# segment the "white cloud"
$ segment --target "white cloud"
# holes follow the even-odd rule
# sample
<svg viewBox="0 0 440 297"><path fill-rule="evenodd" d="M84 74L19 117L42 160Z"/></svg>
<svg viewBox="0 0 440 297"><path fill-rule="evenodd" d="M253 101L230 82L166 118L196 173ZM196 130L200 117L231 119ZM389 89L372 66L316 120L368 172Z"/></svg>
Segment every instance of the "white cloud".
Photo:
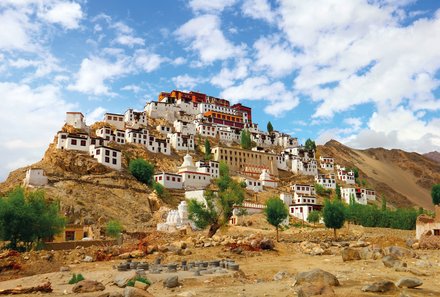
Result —
<svg viewBox="0 0 440 297"><path fill-rule="evenodd" d="M199 77L194 77L187 75L189 74L183 74L185 75L180 75L172 78L173 83L174 83L177 88L186 89L194 89L195 87L196 86L206 82L206 79Z"/></svg>
<svg viewBox="0 0 440 297"><path fill-rule="evenodd" d="M32 89L29 85L4 82L0 82L0 94L2 105L2 111L0 114L0 125L9 129L3 129L0 135L0 180L6 177L7 173L11 170L15 170L18 166L24 166L40 160L48 144L52 141L55 134L62 126L66 111L74 109L74 105L66 102L60 98L60 90L57 86L47 85Z"/></svg>
<svg viewBox="0 0 440 297"><path fill-rule="evenodd" d="M179 38L177 39L190 44L188 49L198 52L201 61L208 64L218 60L225 60L230 58L242 56L244 52L243 46L236 46L226 39L220 28L220 20L218 16L212 15L203 15L194 18L184 24L173 33Z"/></svg>
<svg viewBox="0 0 440 297"><path fill-rule="evenodd" d="M293 50L289 46L287 42L283 42L277 35L271 38L263 37L257 40L254 44L254 48L256 51L256 57L255 66L260 69L268 71L272 76L277 77L283 76L291 73L292 71L298 63L297 62Z"/></svg>
<svg viewBox="0 0 440 297"><path fill-rule="evenodd" d="M14 50L18 50L27 51L31 52L36 50L36 45L32 41L30 35L38 29L38 25L33 26L28 17L25 13L15 10L9 9L3 11L0 15L0 23L2 27L0 31L0 50L5 50L9 51Z"/></svg>
<svg viewBox="0 0 440 297"><path fill-rule="evenodd" d="M126 91L130 91L135 93L139 93L142 89L137 85L130 84L132 85L127 85L121 88L121 90Z"/></svg>
<svg viewBox="0 0 440 297"><path fill-rule="evenodd" d="M139 45L141 46L145 44L145 42L143 38L137 37L134 36L134 31L132 28L125 24L121 22L116 22L116 23L111 26L111 27L116 29L117 35L117 36L114 41L116 43L127 46L132 47Z"/></svg>
<svg viewBox="0 0 440 297"><path fill-rule="evenodd" d="M260 76L261 77L254 77L248 78L241 84L229 87L221 92L221 97L234 101L245 100L264 100L269 101L269 105L265 107L265 112L275 116L279 116L286 112L295 108L299 103L299 99L291 92L287 90L282 82L271 82L268 78Z"/></svg>
<svg viewBox="0 0 440 297"><path fill-rule="evenodd" d="M159 55L154 53L151 53L146 50L137 50L135 54L134 62L136 66L140 68L146 72L151 72L159 68L161 64L167 60Z"/></svg>
<svg viewBox="0 0 440 297"><path fill-rule="evenodd" d="M236 0L222 0L218 1L206 0L190 0L188 4L193 11L198 12L202 12L217 13L222 11L226 8L232 6L236 3Z"/></svg>
<svg viewBox="0 0 440 297"><path fill-rule="evenodd" d="M222 88L226 88L232 86L236 80L241 80L248 76L249 70L248 72L249 64L252 62L248 59L239 59L236 64L231 70L231 68L223 67L219 73L211 78L210 82L214 85Z"/></svg>
<svg viewBox="0 0 440 297"><path fill-rule="evenodd" d="M99 106L90 112L85 115L87 123L87 125L91 125L96 122L101 121L102 121L104 115L107 111L108 110L103 107Z"/></svg>
<svg viewBox="0 0 440 297"><path fill-rule="evenodd" d="M272 11L270 4L267 0L245 0L242 6L242 10L244 15L250 17L254 19L260 19L272 24L275 22L276 15L274 11Z"/></svg>
<svg viewBox="0 0 440 297"><path fill-rule="evenodd" d="M83 58L80 69L76 75L76 79L75 83L68 86L68 89L85 93L97 95L115 95L109 89L105 82L124 75L130 72L130 68L126 60L119 60L113 63L99 57Z"/></svg>
<svg viewBox="0 0 440 297"><path fill-rule="evenodd" d="M176 66L185 64L187 62L185 58L181 57L179 57L175 58L172 62L173 65L177 65Z"/></svg>
<svg viewBox="0 0 440 297"><path fill-rule="evenodd" d="M55 2L54 5L47 8L45 10L41 15L43 19L51 23L61 24L60 25L67 29L75 29L79 27L79 23L84 16L81 7L78 3L74 2Z"/></svg>

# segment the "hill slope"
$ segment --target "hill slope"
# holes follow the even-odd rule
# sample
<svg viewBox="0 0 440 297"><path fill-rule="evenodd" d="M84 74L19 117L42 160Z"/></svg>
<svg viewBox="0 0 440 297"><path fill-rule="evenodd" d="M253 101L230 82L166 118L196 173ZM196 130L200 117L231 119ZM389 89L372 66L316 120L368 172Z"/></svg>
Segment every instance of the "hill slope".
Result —
<svg viewBox="0 0 440 297"><path fill-rule="evenodd" d="M422 155L425 156L427 158L437 162L440 163L440 152L436 151L432 151L434 152L430 152Z"/></svg>
<svg viewBox="0 0 440 297"><path fill-rule="evenodd" d="M381 148L375 148L364 150L356 150L345 146L336 141L332 140L322 146L318 146L318 154L323 155L327 155L335 157L336 164L341 164L349 167L353 166L359 168L360 180L364 179L368 186L376 190L379 195L384 195L391 204L401 207L414 206L420 206L426 209L433 209L430 193L432 185L440 182L440 164L417 153L410 153L400 150L389 150Z"/></svg>

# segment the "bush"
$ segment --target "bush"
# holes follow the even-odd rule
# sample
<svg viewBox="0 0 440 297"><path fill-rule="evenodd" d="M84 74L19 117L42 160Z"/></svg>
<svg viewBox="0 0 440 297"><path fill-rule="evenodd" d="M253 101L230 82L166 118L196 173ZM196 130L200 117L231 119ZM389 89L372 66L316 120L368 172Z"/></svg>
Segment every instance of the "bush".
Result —
<svg viewBox="0 0 440 297"><path fill-rule="evenodd" d="M307 220L309 223L313 223L315 224L320 221L321 213L318 211L314 211L310 212L307 218Z"/></svg>
<svg viewBox="0 0 440 297"><path fill-rule="evenodd" d="M122 224L118 221L116 220L112 220L108 222L106 226L106 235L111 237L114 238L119 238L123 228Z"/></svg>
<svg viewBox="0 0 440 297"><path fill-rule="evenodd" d="M82 274L73 274L72 278L70 279L68 283L71 284L75 284L83 280L85 280L85 279Z"/></svg>
<svg viewBox="0 0 440 297"><path fill-rule="evenodd" d="M340 229L344 224L345 220L345 208L341 201L336 199L332 202L328 200L326 200L324 204L323 215L324 222L326 227L329 228L333 228L335 239L336 237L336 229Z"/></svg>
<svg viewBox="0 0 440 297"><path fill-rule="evenodd" d="M164 186L162 184L158 183L154 183L153 186L153 188L156 193L159 197L159 198L163 198L165 194L166 190Z"/></svg>
<svg viewBox="0 0 440 297"><path fill-rule="evenodd" d="M148 185L152 185L153 181L154 169L154 165L153 165L145 160L140 158L132 160L131 160L129 164L129 170L132 175L139 181Z"/></svg>

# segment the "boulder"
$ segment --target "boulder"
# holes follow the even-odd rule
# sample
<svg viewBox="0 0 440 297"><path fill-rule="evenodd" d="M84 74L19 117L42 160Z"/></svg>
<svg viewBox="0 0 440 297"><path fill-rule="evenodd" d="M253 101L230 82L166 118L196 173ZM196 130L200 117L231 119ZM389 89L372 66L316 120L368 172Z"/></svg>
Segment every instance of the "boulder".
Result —
<svg viewBox="0 0 440 297"><path fill-rule="evenodd" d="M382 260L383 264L387 267L394 268L406 267L406 263L404 263L395 256L391 255L388 255L382 258Z"/></svg>
<svg viewBox="0 0 440 297"><path fill-rule="evenodd" d="M136 277L136 272L134 271L129 271L125 272L121 272L115 275L114 280L113 278L113 283L119 287L122 288L126 287L126 286L128 282Z"/></svg>
<svg viewBox="0 0 440 297"><path fill-rule="evenodd" d="M319 269L314 269L312 270L298 273L295 278L296 278L296 284L301 285L299 284L308 283L315 283L313 282L321 283L325 285L335 286L339 286L340 284L337 278L332 274L323 270Z"/></svg>
<svg viewBox="0 0 440 297"><path fill-rule="evenodd" d="M275 245L274 241L272 239L268 239L266 238L260 241L260 248L264 250L272 250L274 249Z"/></svg>
<svg viewBox="0 0 440 297"><path fill-rule="evenodd" d="M143 290L148 290L146 289L150 286L149 285L143 282L137 281L135 281L134 286L136 288Z"/></svg>
<svg viewBox="0 0 440 297"><path fill-rule="evenodd" d="M313 255L323 255L324 253L324 249L320 248L322 247L316 246L318 247L314 247L311 252L310 254Z"/></svg>
<svg viewBox="0 0 440 297"><path fill-rule="evenodd" d="M279 281L289 276L289 273L285 271L280 271L276 273L273 278L274 281Z"/></svg>
<svg viewBox="0 0 440 297"><path fill-rule="evenodd" d="M134 287L127 287L124 289L124 293L123 296L126 297L154 297L152 294L144 290L139 289Z"/></svg>
<svg viewBox="0 0 440 297"><path fill-rule="evenodd" d="M401 247L397 246L389 246L391 247L386 247L384 250L385 255L392 255L398 258L411 258L416 257L416 255L413 251L406 248Z"/></svg>
<svg viewBox="0 0 440 297"><path fill-rule="evenodd" d="M403 287L410 288L415 288L421 286L423 283L423 281L417 278L402 277L396 284L397 286L401 288Z"/></svg>
<svg viewBox="0 0 440 297"><path fill-rule="evenodd" d="M105 290L105 286L101 283L96 281L90 280L83 280L77 283L76 283L72 289L72 292L77 293L85 293L92 292L101 291Z"/></svg>
<svg viewBox="0 0 440 297"><path fill-rule="evenodd" d="M298 297L307 297L324 295L329 297L330 296L334 296L334 292L333 288L329 285L324 284L319 282L317 283L307 283L299 287L297 291Z"/></svg>
<svg viewBox="0 0 440 297"><path fill-rule="evenodd" d="M394 283L390 281L383 281L379 282L376 282L372 284L364 286L362 289L362 291L367 292L379 292L381 293L388 292L396 290L396 287Z"/></svg>
<svg viewBox="0 0 440 297"><path fill-rule="evenodd" d="M349 248L344 248L341 252L342 258L344 262L349 261L358 260L362 259L361 258L359 251L359 250L353 248L347 247Z"/></svg>
<svg viewBox="0 0 440 297"><path fill-rule="evenodd" d="M139 258L144 256L144 252L140 250L137 250L130 252L130 257L135 258Z"/></svg>
<svg viewBox="0 0 440 297"><path fill-rule="evenodd" d="M178 286L179 285L178 281L178 277L177 275L175 276L171 276L167 278L163 281L163 286L167 288L173 288Z"/></svg>

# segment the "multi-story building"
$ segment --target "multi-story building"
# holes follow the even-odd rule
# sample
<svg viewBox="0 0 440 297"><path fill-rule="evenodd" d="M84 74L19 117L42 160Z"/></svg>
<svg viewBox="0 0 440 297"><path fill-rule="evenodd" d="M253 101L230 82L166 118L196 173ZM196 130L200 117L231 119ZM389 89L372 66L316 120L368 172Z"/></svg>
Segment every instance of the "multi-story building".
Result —
<svg viewBox="0 0 440 297"><path fill-rule="evenodd" d="M243 119L241 116L227 114L225 113L212 111L208 111L203 114L204 118L205 118L209 121L207 122L213 123L218 125L222 125L240 128L240 129L244 128L244 124Z"/></svg>
<svg viewBox="0 0 440 297"><path fill-rule="evenodd" d="M82 134L72 134L65 132L61 132L61 131L57 133L57 142L56 149L75 150L89 152L89 148L91 141L91 139L88 134L80 133Z"/></svg>
<svg viewBox="0 0 440 297"><path fill-rule="evenodd" d="M260 152L251 151L237 148L219 146L214 148L210 151L212 152L213 160L220 162L224 162L228 165L230 170L236 172L241 172L247 175L246 168L259 168L259 170L253 174L259 176L263 170L263 169L267 169L273 176L278 176L278 170L276 162L276 154Z"/></svg>
<svg viewBox="0 0 440 297"><path fill-rule="evenodd" d="M86 130L87 128L87 124L86 126L84 115L80 112L66 112L66 124L72 126L77 129Z"/></svg>
<svg viewBox="0 0 440 297"><path fill-rule="evenodd" d="M104 116L104 122L109 124L116 128L117 129L121 130L125 130L125 128L124 115L120 114L109 113L105 113Z"/></svg>
<svg viewBox="0 0 440 297"><path fill-rule="evenodd" d="M154 178L155 182L159 183L160 184L166 188L175 189L182 189L183 185L182 176L178 174L171 173L165 172L160 172L162 173L155 174L153 178Z"/></svg>
<svg viewBox="0 0 440 297"><path fill-rule="evenodd" d="M341 187L341 198L345 200L346 203L350 203L351 198L353 197L355 202L365 205L370 201L374 201L376 198L376 194L374 190L361 188L347 187L348 188L343 187L342 189Z"/></svg>
<svg viewBox="0 0 440 297"><path fill-rule="evenodd" d="M320 168L324 170L331 171L335 170L334 169L334 158L330 157L328 157L320 156L319 159Z"/></svg>
<svg viewBox="0 0 440 297"><path fill-rule="evenodd" d="M355 175L353 171L354 170L348 170L344 167L340 167L338 164L337 169L337 175L338 179L346 183L347 184L355 184Z"/></svg>
<svg viewBox="0 0 440 297"><path fill-rule="evenodd" d="M167 138L169 139L171 147L176 150L181 151L189 150L193 151L195 146L194 140L194 136L192 135L183 135L182 133L176 132L177 133L172 133L168 134Z"/></svg>
<svg viewBox="0 0 440 297"><path fill-rule="evenodd" d="M124 117L124 121L127 127L133 128L134 129L145 128L147 125L147 118L145 110L141 112L137 111L132 110L134 109L129 109L125 112Z"/></svg>
<svg viewBox="0 0 440 297"><path fill-rule="evenodd" d="M116 170L120 170L122 166L121 163L121 151L117 149L105 146L101 146L91 145L89 149L89 151L90 155L94 158L100 163L104 165L112 168Z"/></svg>
<svg viewBox="0 0 440 297"><path fill-rule="evenodd" d="M336 189L336 181L335 176L332 172L331 174L319 174L315 176L315 182L320 185L327 189Z"/></svg>

